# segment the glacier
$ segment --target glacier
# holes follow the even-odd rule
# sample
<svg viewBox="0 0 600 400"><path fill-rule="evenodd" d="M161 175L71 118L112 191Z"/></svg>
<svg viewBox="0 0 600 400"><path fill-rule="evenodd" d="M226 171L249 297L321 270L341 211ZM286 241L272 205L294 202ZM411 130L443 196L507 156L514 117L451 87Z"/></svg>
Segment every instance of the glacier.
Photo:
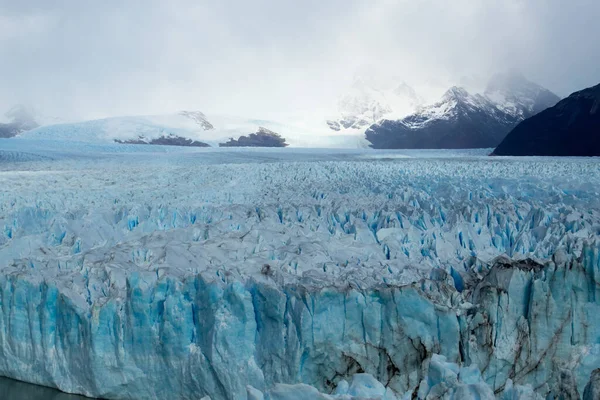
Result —
<svg viewBox="0 0 600 400"><path fill-rule="evenodd" d="M152 115L122 116L74 122L53 123L28 130L19 131L16 140L46 141L68 143L67 147L84 143L97 145L121 142L137 141L143 143L167 137L186 139L197 141L216 147L230 139L254 133L259 129L268 129L284 137L290 146L305 148L362 148L368 145L361 132L353 130L338 132L332 131L321 118L284 118L284 123L271 120L255 119L224 115L206 114L199 111L182 111L174 114Z"/></svg>
<svg viewBox="0 0 600 400"><path fill-rule="evenodd" d="M56 145L3 140L0 147L0 375L83 395L111 399L210 399L293 398L349 398L371 396L378 398L486 398L520 399L567 395L596 399L600 379L600 245L600 163L594 158L488 158L479 153L345 151L177 149L148 149L143 146L87 145L68 151Z"/></svg>

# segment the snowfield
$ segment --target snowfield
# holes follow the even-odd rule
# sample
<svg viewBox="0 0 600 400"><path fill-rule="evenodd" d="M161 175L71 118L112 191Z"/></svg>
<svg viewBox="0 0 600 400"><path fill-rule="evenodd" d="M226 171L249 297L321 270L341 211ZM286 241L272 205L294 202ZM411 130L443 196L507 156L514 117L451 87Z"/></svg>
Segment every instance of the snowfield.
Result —
<svg viewBox="0 0 600 400"><path fill-rule="evenodd" d="M111 399L257 399L448 398L520 398L600 391L600 325L600 160L592 158L487 158L488 149L463 152L275 149L208 149L92 143L70 146L64 142L0 139L0 375L72 392Z"/></svg>

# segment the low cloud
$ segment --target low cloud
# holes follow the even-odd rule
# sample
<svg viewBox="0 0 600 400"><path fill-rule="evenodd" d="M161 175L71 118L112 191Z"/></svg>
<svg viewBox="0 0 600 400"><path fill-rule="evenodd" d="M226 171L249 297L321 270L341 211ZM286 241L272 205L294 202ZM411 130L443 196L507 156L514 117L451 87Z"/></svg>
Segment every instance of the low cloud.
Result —
<svg viewBox="0 0 600 400"><path fill-rule="evenodd" d="M327 114L358 71L368 70L381 75L397 76L414 85L444 85L483 81L494 72L517 68L531 79L562 95L599 82L598 67L600 60L600 23L600 3L592 0L559 1L555 0L453 1L431 0L409 1L373 0L243 1L147 0L116 1L34 0L23 2L0 0L0 108L5 110L17 103L29 103L48 115L70 118L90 118L114 115L159 113L188 109L265 118L286 114Z"/></svg>

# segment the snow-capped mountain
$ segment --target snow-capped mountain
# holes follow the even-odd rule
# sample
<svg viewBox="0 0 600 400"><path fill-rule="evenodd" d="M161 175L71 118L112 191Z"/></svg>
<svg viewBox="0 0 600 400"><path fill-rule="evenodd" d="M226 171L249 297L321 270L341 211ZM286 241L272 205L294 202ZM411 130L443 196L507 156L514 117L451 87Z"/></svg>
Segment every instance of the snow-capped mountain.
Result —
<svg viewBox="0 0 600 400"><path fill-rule="evenodd" d="M366 132L366 137L371 143L373 148L473 148L490 147L502 140L508 128L517 122L515 118L499 109L486 97L478 94L474 95L470 94L463 88L453 87L446 92L440 101L428 107L424 107L414 114L403 119L395 121L386 120L369 128Z"/></svg>
<svg viewBox="0 0 600 400"><path fill-rule="evenodd" d="M400 118L414 112L423 102L414 89L406 83L397 79L391 79L387 81L366 76L357 76L348 92L339 98L338 104L339 118L327 120L327 124L331 130L338 131L348 130L363 131L369 126L384 119Z"/></svg>
<svg viewBox="0 0 600 400"><path fill-rule="evenodd" d="M472 94L459 87L453 87L446 92L438 102L421 108L413 114L398 120L385 120L370 127L366 132L366 137L373 148L476 148L495 147L517 123L554 104L559 100L558 96L540 86L528 81L520 75L505 74L495 76L489 83L484 94Z"/></svg>

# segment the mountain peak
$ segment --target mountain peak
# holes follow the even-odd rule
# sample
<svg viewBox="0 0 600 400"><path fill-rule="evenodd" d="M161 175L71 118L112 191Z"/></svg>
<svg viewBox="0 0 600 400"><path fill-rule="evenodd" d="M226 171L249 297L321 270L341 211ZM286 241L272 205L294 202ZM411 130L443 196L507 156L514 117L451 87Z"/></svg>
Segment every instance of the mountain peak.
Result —
<svg viewBox="0 0 600 400"><path fill-rule="evenodd" d="M547 108L554 106L560 99L559 97L547 89L525 78L521 73L514 71L495 74L489 81L484 93L487 98L495 104L498 108L507 113L521 119L527 118Z"/></svg>
<svg viewBox="0 0 600 400"><path fill-rule="evenodd" d="M454 86L447 90L443 96L443 99L455 99L457 100L464 99L470 96L470 95L467 90L461 87L457 86Z"/></svg>

